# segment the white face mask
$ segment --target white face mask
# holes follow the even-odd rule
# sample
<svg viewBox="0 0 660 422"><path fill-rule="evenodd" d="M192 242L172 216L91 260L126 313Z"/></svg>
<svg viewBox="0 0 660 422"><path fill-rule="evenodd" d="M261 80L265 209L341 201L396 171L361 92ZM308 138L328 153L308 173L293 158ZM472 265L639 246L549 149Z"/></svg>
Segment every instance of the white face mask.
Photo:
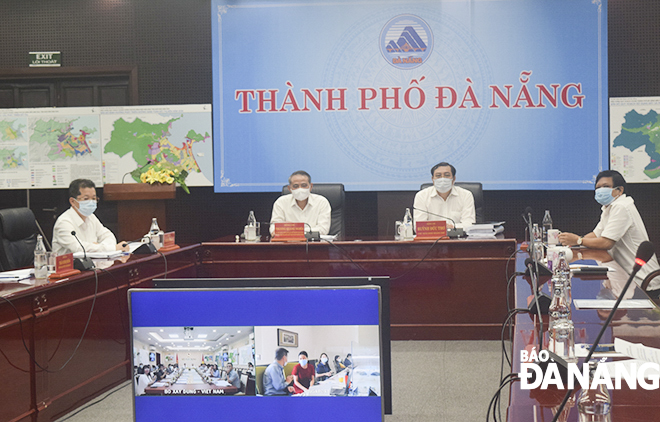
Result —
<svg viewBox="0 0 660 422"><path fill-rule="evenodd" d="M298 188L299 189L292 190L292 194L295 199L299 201L303 201L307 199L309 197L310 193L310 189Z"/></svg>
<svg viewBox="0 0 660 422"><path fill-rule="evenodd" d="M438 178L434 180L434 185L435 189L441 193L445 193L449 192L452 188L453 182L453 180L448 178Z"/></svg>
<svg viewBox="0 0 660 422"><path fill-rule="evenodd" d="M79 206L78 210L83 216L88 217L92 215L95 211L97 207L97 201L93 200L86 200L84 201L78 201Z"/></svg>

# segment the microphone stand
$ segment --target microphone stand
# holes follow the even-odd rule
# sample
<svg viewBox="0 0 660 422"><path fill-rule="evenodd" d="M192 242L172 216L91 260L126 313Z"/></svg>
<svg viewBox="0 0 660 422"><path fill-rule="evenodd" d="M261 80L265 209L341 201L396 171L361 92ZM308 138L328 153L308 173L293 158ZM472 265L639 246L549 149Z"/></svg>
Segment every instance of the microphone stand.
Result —
<svg viewBox="0 0 660 422"><path fill-rule="evenodd" d="M74 259L74 268L81 271L87 271L92 270L95 266L92 260L86 255L86 251L82 243L77 236L75 231L72 231L71 234L78 242L83 250L84 256L82 259L78 258Z"/></svg>

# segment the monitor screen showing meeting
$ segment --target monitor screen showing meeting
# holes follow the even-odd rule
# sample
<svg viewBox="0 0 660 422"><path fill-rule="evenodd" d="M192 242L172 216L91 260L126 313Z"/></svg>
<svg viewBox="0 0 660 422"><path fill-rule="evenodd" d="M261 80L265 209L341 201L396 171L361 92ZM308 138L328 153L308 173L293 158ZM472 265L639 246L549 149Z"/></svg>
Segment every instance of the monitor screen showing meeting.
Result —
<svg viewBox="0 0 660 422"><path fill-rule="evenodd" d="M133 289L129 291L132 336L134 412L136 421L185 420L266 420L279 413L288 420L335 421L338 411L364 421L382 421L381 300L379 286L350 287L219 289Z"/></svg>

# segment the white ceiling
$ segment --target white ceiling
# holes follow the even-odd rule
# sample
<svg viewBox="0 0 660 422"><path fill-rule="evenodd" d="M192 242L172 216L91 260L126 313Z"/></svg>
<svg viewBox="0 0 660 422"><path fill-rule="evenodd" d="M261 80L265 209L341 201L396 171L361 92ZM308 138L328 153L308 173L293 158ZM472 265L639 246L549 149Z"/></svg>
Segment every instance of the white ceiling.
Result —
<svg viewBox="0 0 660 422"><path fill-rule="evenodd" d="M224 346L246 338L254 331L254 327L250 326L242 327L216 327L203 326L199 327L193 327L191 339L184 339L184 327L140 327L134 328L133 333L134 339L139 341L144 344L154 346L167 352L190 351L203 351L214 352L219 350Z"/></svg>

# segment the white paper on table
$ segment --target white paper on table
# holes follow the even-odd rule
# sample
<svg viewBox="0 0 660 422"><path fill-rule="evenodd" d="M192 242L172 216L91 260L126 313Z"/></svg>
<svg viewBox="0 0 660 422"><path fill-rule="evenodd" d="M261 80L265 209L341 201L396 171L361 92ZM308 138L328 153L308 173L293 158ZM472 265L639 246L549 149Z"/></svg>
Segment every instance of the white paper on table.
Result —
<svg viewBox="0 0 660 422"><path fill-rule="evenodd" d="M104 251L100 252L88 252L86 255L88 258L95 259L112 259L117 258L122 256L127 253L121 251ZM74 258L81 259L85 257L85 253L83 252L75 252L73 255Z"/></svg>
<svg viewBox="0 0 660 422"><path fill-rule="evenodd" d="M34 273L34 268L30 268L26 269L22 269L0 272L0 282L18 282L18 281L30 278Z"/></svg>
<svg viewBox="0 0 660 422"><path fill-rule="evenodd" d="M577 309L612 309L617 300L603 299L574 299L573 302ZM656 306L648 299L628 299L626 300L622 300L619 306L619 309L652 309Z"/></svg>
<svg viewBox="0 0 660 422"><path fill-rule="evenodd" d="M229 387L231 384L228 382L224 380L217 380L219 381L215 381L214 383L216 386L225 387Z"/></svg>
<svg viewBox="0 0 660 422"><path fill-rule="evenodd" d="M614 343L616 351L633 358L647 362L652 362L660 365L660 349L649 347L639 343L633 343L619 338L615 338Z"/></svg>

